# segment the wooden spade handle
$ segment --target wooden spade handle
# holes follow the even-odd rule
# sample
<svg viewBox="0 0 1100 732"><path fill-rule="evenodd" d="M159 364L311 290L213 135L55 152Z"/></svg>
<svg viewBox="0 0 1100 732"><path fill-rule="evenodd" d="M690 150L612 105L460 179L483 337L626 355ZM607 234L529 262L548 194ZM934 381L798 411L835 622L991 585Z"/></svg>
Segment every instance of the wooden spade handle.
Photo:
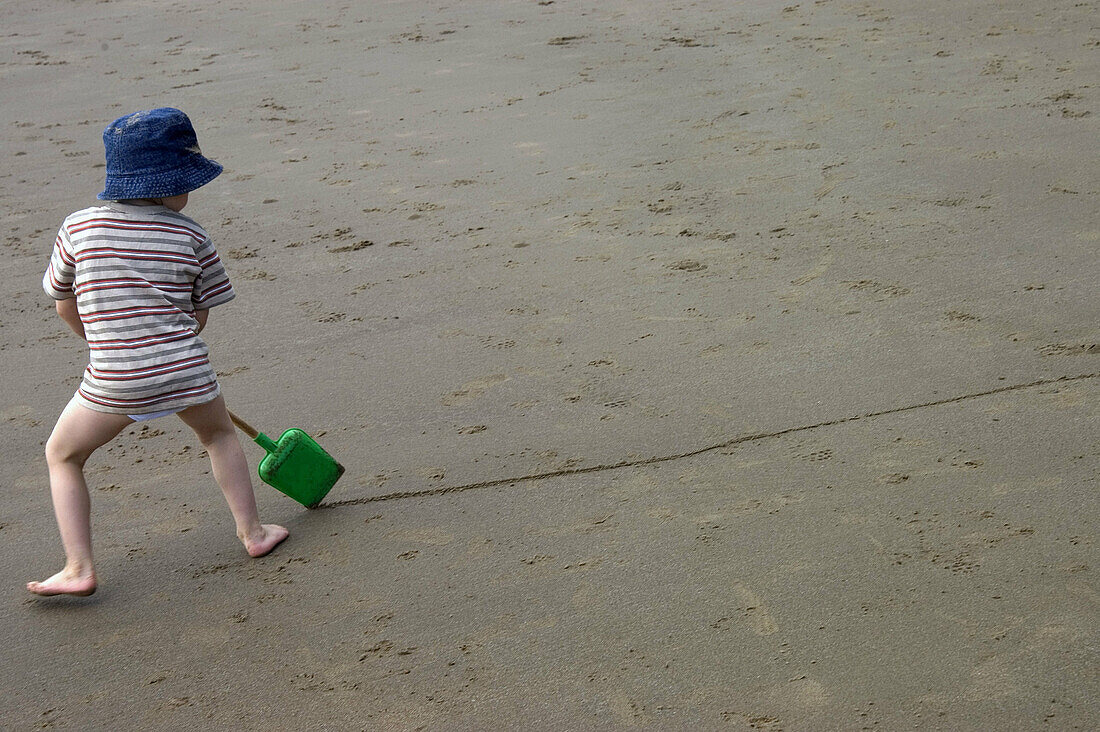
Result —
<svg viewBox="0 0 1100 732"><path fill-rule="evenodd" d="M229 415L233 423L254 441L260 433L253 427L231 411L227 409Z"/></svg>

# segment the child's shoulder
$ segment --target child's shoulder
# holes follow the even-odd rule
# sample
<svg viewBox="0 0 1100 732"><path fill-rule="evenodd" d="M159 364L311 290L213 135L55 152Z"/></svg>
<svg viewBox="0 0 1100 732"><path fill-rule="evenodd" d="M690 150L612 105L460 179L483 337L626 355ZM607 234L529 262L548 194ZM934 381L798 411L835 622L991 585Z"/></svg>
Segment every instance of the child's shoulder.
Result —
<svg viewBox="0 0 1100 732"><path fill-rule="evenodd" d="M202 225L197 222L193 219L181 213L164 208L159 210L158 215L161 221L187 230L194 239L195 245L211 244L209 235Z"/></svg>
<svg viewBox="0 0 1100 732"><path fill-rule="evenodd" d="M162 207L157 214L167 221L199 231L206 237L206 232L202 225L190 217L180 212L176 212Z"/></svg>
<svg viewBox="0 0 1100 732"><path fill-rule="evenodd" d="M63 222L65 226L88 221L103 217L109 213L109 209L103 205L95 205L74 212L68 215Z"/></svg>

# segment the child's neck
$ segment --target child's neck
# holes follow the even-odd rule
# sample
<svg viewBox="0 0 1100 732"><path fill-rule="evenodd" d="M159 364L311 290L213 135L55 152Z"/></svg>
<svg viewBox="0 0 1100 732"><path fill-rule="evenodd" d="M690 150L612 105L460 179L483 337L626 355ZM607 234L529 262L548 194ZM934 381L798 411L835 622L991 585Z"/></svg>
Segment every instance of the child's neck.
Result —
<svg viewBox="0 0 1100 732"><path fill-rule="evenodd" d="M189 200L189 193L175 195L159 198L149 198L129 199L118 201L121 203L142 206L163 206L174 212L180 212L187 204Z"/></svg>

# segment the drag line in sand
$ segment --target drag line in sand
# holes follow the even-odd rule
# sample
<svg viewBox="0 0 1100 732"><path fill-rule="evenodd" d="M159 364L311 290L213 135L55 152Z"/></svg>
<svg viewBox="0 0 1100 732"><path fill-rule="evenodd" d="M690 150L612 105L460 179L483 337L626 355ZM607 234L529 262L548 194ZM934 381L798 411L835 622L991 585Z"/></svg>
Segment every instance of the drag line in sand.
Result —
<svg viewBox="0 0 1100 732"><path fill-rule="evenodd" d="M581 475L663 463L684 459L740 444L862 420L951 404L998 394L1054 384L1072 382L1100 377L1100 372L1038 380L1026 383L1009 385L974 393L825 421L773 431L740 436L718 443L680 453L635 460L625 460L620 462L496 479L462 485L412 491L403 491L319 504L315 509L327 509L361 505L376 502L412 498L437 496L466 491L568 476Z"/></svg>

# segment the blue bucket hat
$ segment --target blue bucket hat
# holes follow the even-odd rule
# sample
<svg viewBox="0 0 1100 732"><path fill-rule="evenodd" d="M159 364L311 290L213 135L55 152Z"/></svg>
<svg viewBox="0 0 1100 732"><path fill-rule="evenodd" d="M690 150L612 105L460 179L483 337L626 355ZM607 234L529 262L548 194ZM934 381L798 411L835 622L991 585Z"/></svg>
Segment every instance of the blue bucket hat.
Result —
<svg viewBox="0 0 1100 732"><path fill-rule="evenodd" d="M203 156L199 148L195 131L188 117L182 111L172 108L159 108L130 114L113 121L103 132L106 157L106 187L97 197L102 200L116 200L170 197L190 192L208 183L220 174L223 168L220 164Z"/></svg>

